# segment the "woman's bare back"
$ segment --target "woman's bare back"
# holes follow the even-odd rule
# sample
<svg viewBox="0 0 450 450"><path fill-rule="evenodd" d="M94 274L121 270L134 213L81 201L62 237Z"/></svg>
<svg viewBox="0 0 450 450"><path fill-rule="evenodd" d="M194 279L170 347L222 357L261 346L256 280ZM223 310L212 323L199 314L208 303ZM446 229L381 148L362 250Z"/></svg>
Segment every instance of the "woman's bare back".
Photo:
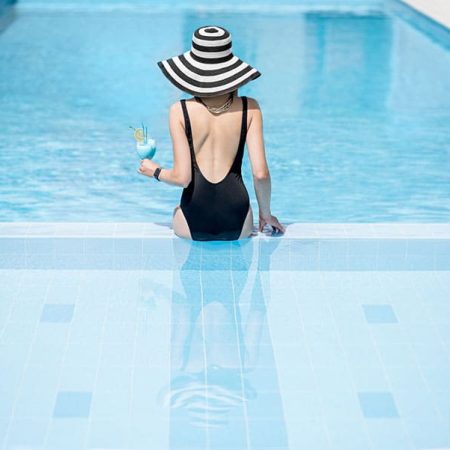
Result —
<svg viewBox="0 0 450 450"><path fill-rule="evenodd" d="M202 104L194 99L186 100L192 127L193 143L197 163L203 175L212 183L216 183L223 179L227 174L235 159L239 144L241 128L243 103L241 97L235 97L229 110L224 113L218 114L213 114Z"/></svg>
<svg viewBox="0 0 450 450"><path fill-rule="evenodd" d="M191 181L183 190L180 202L180 208L186 221L191 238L195 240L235 240L240 238L243 232L249 236L252 217L248 193L242 178L241 168L246 138L248 105L247 98L243 97L240 101L242 109L237 113L236 108L229 110L220 117L210 117L204 114L205 106L200 103L185 100L181 100L186 134L191 158ZM240 123L235 123L238 115ZM207 114L213 115L207 110Z"/></svg>

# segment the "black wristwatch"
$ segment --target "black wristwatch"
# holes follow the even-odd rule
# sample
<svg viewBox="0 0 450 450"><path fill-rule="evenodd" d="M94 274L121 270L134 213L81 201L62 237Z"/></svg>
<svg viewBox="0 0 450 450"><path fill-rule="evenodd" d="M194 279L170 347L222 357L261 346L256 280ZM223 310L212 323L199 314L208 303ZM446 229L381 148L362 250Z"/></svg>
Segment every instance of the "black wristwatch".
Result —
<svg viewBox="0 0 450 450"><path fill-rule="evenodd" d="M155 169L153 177L154 176L158 181L162 181L159 178L160 173L162 169L163 168L159 167Z"/></svg>

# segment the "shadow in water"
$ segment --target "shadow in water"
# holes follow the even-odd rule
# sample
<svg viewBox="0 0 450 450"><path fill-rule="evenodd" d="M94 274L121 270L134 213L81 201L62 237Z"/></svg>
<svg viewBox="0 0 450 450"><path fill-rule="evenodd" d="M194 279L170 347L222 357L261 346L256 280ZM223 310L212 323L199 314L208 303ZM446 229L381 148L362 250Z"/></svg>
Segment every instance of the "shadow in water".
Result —
<svg viewBox="0 0 450 450"><path fill-rule="evenodd" d="M16 18L17 15L15 7L16 0L0 0L0 34L2 34L12 23Z"/></svg>
<svg viewBox="0 0 450 450"><path fill-rule="evenodd" d="M287 448L287 442L279 389L270 336L266 320L266 299L270 298L269 274L260 272L261 258L268 260L280 241L261 242L252 240L227 242L190 242L181 240L174 240L174 251L178 266L174 273L171 313L171 353L170 384L162 389L158 400L170 409L170 448L258 448L264 445L280 448Z"/></svg>

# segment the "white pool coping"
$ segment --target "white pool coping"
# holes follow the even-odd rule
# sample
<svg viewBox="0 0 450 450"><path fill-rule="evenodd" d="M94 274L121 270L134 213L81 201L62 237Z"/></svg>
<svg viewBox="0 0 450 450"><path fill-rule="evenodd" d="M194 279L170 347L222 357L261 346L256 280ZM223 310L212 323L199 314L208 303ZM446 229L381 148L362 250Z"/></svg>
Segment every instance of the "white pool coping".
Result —
<svg viewBox="0 0 450 450"><path fill-rule="evenodd" d="M22 237L30 238L51 237L124 238L152 238L171 239L176 237L169 223L120 222L116 223L112 222L0 222L0 237L5 238L9 237L13 238ZM280 238L299 239L315 239L328 238L345 239L360 238L387 239L392 238L399 239L403 238L412 239L450 239L450 223L387 223L297 223L287 224L286 233ZM265 238L271 233L269 231L262 233L257 233L256 238L261 237Z"/></svg>
<svg viewBox="0 0 450 450"><path fill-rule="evenodd" d="M431 19L450 30L450 0L400 0L404 3L420 13Z"/></svg>

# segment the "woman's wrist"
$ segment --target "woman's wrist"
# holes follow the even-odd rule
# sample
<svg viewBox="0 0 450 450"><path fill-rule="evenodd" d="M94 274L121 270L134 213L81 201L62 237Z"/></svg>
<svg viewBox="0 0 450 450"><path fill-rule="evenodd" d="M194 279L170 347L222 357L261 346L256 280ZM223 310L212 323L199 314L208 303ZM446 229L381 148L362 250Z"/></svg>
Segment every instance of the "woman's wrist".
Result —
<svg viewBox="0 0 450 450"><path fill-rule="evenodd" d="M259 213L259 217L263 219L270 218L271 216L271 212L270 210L266 211L264 211L260 210Z"/></svg>

